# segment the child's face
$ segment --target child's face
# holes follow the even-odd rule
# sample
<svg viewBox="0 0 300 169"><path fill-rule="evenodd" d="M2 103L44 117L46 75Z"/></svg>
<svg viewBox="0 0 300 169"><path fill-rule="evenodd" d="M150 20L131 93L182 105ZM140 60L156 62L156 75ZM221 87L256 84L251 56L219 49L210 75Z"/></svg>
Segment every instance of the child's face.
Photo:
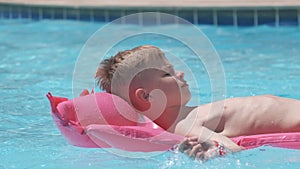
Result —
<svg viewBox="0 0 300 169"><path fill-rule="evenodd" d="M155 58L155 63L156 61L157 65L155 69L154 68L148 69L143 72L143 88L150 92L150 98L151 96L151 91L157 89L163 92L165 96L166 97L158 98L152 98L155 99L166 99L166 104L167 107L176 106L180 106L184 105L189 101L191 96L187 82L184 80L184 76L183 72L175 71L172 65L165 57L157 57L159 58Z"/></svg>

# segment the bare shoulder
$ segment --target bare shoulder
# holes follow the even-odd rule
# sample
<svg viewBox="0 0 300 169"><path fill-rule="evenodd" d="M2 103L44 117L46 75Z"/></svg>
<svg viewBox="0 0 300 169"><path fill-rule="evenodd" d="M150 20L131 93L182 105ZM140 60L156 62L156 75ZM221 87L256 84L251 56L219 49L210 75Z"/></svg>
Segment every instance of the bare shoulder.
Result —
<svg viewBox="0 0 300 169"><path fill-rule="evenodd" d="M217 112L212 112L212 103L208 104L207 104L194 107L191 109L190 109L185 118L178 122L175 128L175 133L179 134L183 134L190 133L191 130L200 130L203 126L208 128L211 129L211 127L207 126L215 117L220 116L221 118L221 113L220 113L215 110ZM218 109L221 110L222 108Z"/></svg>
<svg viewBox="0 0 300 169"><path fill-rule="evenodd" d="M175 131L174 131L176 134L185 135L191 130L192 127L193 129L194 124L197 120L196 119L197 117L198 107L191 107L188 111L187 113L186 111L186 117L184 118L176 124L175 129Z"/></svg>

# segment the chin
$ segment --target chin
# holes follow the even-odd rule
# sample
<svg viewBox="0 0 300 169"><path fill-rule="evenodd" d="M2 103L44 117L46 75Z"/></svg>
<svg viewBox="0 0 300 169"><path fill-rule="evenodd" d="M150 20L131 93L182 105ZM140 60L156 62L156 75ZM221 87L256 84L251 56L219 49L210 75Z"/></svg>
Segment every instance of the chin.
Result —
<svg viewBox="0 0 300 169"><path fill-rule="evenodd" d="M190 101L191 97L191 93L189 92L182 95L181 105L185 105Z"/></svg>
<svg viewBox="0 0 300 169"><path fill-rule="evenodd" d="M190 101L191 97L191 93L188 87L187 88L182 90L182 95L181 93L182 99L183 104L185 104Z"/></svg>

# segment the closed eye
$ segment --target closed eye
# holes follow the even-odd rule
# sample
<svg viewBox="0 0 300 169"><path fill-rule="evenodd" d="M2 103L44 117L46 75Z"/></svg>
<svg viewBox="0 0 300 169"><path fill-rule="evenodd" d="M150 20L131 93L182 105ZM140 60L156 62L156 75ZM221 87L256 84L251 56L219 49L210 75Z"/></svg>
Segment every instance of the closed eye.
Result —
<svg viewBox="0 0 300 169"><path fill-rule="evenodd" d="M171 74L170 73L166 73L162 76L165 77L171 76Z"/></svg>

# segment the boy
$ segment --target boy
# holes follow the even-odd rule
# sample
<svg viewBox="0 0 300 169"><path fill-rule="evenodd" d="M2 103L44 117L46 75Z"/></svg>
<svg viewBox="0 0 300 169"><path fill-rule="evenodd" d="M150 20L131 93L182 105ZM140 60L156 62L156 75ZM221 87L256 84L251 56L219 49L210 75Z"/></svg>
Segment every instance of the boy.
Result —
<svg viewBox="0 0 300 169"><path fill-rule="evenodd" d="M184 74L174 70L172 65L167 59L162 51L156 47L152 46L140 46L130 50L120 52L116 55L103 61L97 71L95 76L98 80L98 84L104 90L108 92L119 96L124 99L135 108L137 112L141 113L149 118L161 127L170 132L190 137L184 141L180 146L180 150L198 159L207 159L214 156L224 154L228 151L236 152L242 149L228 138L242 135L246 135L281 132L300 132L300 101L292 99L278 97L270 95L259 96L240 98L232 98L217 102L199 106L191 107L185 106L191 96L187 82L184 79ZM211 109L212 106L221 107L216 109Z"/></svg>

